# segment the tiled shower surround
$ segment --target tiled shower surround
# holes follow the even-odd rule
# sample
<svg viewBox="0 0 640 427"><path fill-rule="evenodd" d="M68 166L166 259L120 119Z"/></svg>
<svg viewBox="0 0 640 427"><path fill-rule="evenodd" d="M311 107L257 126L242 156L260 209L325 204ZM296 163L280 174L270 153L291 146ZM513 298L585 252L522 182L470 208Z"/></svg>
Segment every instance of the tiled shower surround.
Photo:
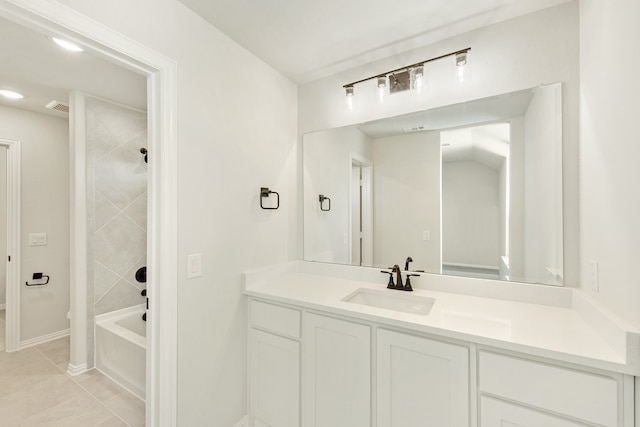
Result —
<svg viewBox="0 0 640 427"><path fill-rule="evenodd" d="M86 120L88 228L88 272L87 307L89 325L93 325L95 315L101 314L140 304L146 300L140 295L145 286L135 280L136 270L146 264L147 173L147 166L139 148L147 148L146 113L93 98L86 97ZM93 360L94 337L93 328L89 328L88 346L89 360Z"/></svg>

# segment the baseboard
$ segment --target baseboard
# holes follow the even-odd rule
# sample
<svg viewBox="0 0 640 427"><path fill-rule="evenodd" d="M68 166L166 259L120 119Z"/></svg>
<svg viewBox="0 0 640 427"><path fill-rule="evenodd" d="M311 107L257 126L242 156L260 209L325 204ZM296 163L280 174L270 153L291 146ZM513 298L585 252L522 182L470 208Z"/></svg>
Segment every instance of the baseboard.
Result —
<svg viewBox="0 0 640 427"><path fill-rule="evenodd" d="M20 342L18 346L18 350L34 346L70 335L70 329L67 329L59 331L53 333L41 336Z"/></svg>
<svg viewBox="0 0 640 427"><path fill-rule="evenodd" d="M67 370L67 374L71 376L76 376L84 373L88 371L88 367L86 362L80 365L73 365L69 362Z"/></svg>

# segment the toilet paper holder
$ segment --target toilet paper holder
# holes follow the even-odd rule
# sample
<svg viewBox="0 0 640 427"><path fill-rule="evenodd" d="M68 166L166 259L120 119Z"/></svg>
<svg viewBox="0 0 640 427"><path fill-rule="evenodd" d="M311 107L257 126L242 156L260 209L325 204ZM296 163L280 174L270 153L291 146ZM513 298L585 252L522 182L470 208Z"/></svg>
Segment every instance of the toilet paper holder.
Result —
<svg viewBox="0 0 640 427"><path fill-rule="evenodd" d="M25 282L26 286L43 286L48 284L50 279L50 277L40 272L36 273L33 273L32 278L32 280L42 280L46 278L46 281L43 283L33 283Z"/></svg>

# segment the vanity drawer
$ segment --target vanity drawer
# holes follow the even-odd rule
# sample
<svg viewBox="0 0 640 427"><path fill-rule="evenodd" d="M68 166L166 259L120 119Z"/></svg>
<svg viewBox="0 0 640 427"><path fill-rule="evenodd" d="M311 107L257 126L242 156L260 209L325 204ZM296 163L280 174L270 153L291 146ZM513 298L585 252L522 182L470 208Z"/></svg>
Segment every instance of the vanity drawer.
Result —
<svg viewBox="0 0 640 427"><path fill-rule="evenodd" d="M294 309L251 299L249 308L250 318L250 325L256 327L288 337L299 339L301 332L301 311Z"/></svg>
<svg viewBox="0 0 640 427"><path fill-rule="evenodd" d="M481 393L488 393L545 410L606 426L618 426L618 381L613 378L517 358L488 352L479 351L479 388Z"/></svg>

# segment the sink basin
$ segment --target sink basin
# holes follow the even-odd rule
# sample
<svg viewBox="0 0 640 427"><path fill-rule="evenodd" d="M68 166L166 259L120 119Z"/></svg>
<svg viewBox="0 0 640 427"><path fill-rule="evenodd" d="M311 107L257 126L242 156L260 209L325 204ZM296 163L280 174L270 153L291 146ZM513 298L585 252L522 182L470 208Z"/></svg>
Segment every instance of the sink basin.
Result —
<svg viewBox="0 0 640 427"><path fill-rule="evenodd" d="M401 291L387 289L383 290L365 289L363 288L356 291L344 298L341 301L373 307L413 314L428 316L436 300L428 297L419 296Z"/></svg>

